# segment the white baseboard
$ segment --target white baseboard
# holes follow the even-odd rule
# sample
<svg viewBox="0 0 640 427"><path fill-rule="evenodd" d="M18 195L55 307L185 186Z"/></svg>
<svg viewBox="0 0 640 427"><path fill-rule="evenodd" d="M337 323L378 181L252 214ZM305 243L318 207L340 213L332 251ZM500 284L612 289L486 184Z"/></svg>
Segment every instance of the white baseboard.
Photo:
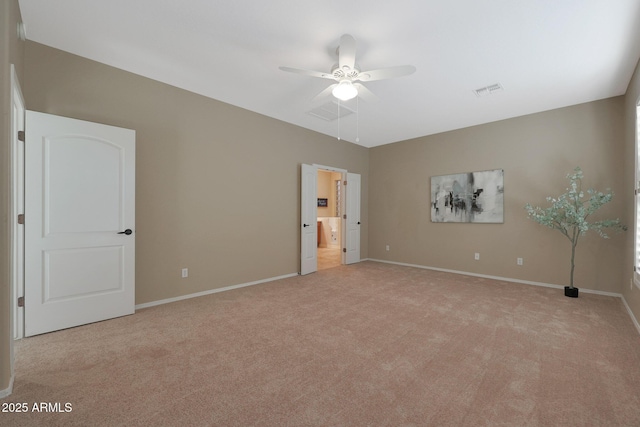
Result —
<svg viewBox="0 0 640 427"><path fill-rule="evenodd" d="M419 268L452 273L457 274L493 279L530 285L547 287L559 289L564 289L563 285L552 284L540 282L531 281L495 276L445 269L405 263L374 259L367 259L370 261ZM621 298L621 299L639 334L640 334L640 324L629 307L623 294L580 288L580 292Z"/></svg>
<svg viewBox="0 0 640 427"><path fill-rule="evenodd" d="M245 287L273 281L293 277L298 275L298 272L260 280L251 282L224 287L186 295L165 299L136 305L135 310L151 307L174 302L198 297Z"/></svg>
<svg viewBox="0 0 640 427"><path fill-rule="evenodd" d="M505 277L480 274L462 271L405 263L370 258L366 258L359 261L367 261L392 264L411 267L471 276L531 285L560 289L564 289L563 285L517 279ZM251 282L229 286L191 294L140 304L135 306L136 310L202 296L231 290L273 281L297 276L298 272ZM622 294L581 288L581 292L621 298L622 301L640 335L640 324L631 310ZM0 391L0 398L5 397L11 394L13 383L13 376L12 376L9 389Z"/></svg>
<svg viewBox="0 0 640 427"><path fill-rule="evenodd" d="M623 303L635 326L639 333L640 335L640 324L633 313L624 297L624 295L620 295Z"/></svg>
<svg viewBox="0 0 640 427"><path fill-rule="evenodd" d="M8 388L3 390L0 390L0 399L7 397L12 394L13 387L14 381L14 374L12 374L10 380Z"/></svg>
<svg viewBox="0 0 640 427"><path fill-rule="evenodd" d="M370 261L393 264L418 268L427 269L452 273L493 279L538 286L549 287L559 289L564 289L563 285L552 284L540 282L529 281L496 276L492 276L466 272L412 264L395 262L391 261L374 259L366 259ZM630 308L623 294L619 293L608 292L581 288L580 292L621 298L622 301L629 315L639 334L640 334L640 323Z"/></svg>
<svg viewBox="0 0 640 427"><path fill-rule="evenodd" d="M412 264L389 261L385 260L369 259L369 261L385 263L411 267L445 272L470 276L511 282L559 289L564 289L563 285L552 284L548 283L524 280L498 276L486 275L462 271L438 268L434 267ZM580 288L580 293L588 293L616 297L622 297L622 294L588 289Z"/></svg>

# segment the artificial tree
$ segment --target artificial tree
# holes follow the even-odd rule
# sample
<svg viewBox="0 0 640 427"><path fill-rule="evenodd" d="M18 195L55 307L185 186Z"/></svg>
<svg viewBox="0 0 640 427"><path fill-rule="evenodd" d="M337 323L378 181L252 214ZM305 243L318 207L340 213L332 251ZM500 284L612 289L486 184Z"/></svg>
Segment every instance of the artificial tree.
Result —
<svg viewBox="0 0 640 427"><path fill-rule="evenodd" d="M572 173L567 174L570 184L565 193L557 197L547 197L546 200L552 204L548 208L534 207L529 204L525 206L529 218L550 228L560 231L571 243L571 258L570 281L569 287L565 287L565 295L577 297L577 290L574 286L575 250L580 236L584 235L589 230L595 230L602 238L609 238L604 229L610 229L620 232L628 228L621 223L619 219L589 222L588 218L602 206L612 200L613 193L609 188L604 192L588 189L585 194L581 188L582 184L583 173L580 167L576 167Z"/></svg>

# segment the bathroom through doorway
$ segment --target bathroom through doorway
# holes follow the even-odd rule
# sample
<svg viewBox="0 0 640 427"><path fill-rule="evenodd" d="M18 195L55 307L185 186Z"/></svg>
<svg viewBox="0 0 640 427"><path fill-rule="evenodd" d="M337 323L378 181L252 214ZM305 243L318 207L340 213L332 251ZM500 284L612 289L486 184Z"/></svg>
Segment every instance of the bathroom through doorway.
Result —
<svg viewBox="0 0 640 427"><path fill-rule="evenodd" d="M344 203L344 178L342 172L320 169L318 169L317 184L317 266L318 270L336 267L342 264L342 242Z"/></svg>

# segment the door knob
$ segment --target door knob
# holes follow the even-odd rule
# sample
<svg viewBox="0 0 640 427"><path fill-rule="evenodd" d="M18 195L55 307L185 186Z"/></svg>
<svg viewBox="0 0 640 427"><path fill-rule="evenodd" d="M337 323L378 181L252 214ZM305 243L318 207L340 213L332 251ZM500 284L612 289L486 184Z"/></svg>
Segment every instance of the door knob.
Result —
<svg viewBox="0 0 640 427"><path fill-rule="evenodd" d="M118 234L120 234L131 235L133 233L131 229L127 229L121 232L116 233Z"/></svg>
<svg viewBox="0 0 640 427"><path fill-rule="evenodd" d="M361 225L361 222L359 221L358 220L357 225Z"/></svg>
<svg viewBox="0 0 640 427"><path fill-rule="evenodd" d="M308 224L303 224L303 227L307 227L311 225Z"/></svg>

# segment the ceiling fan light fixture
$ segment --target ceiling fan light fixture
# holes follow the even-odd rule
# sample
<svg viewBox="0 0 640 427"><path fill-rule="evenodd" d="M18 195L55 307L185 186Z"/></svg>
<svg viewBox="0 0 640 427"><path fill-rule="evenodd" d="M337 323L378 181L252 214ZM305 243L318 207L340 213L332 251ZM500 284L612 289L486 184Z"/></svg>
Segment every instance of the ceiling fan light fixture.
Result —
<svg viewBox="0 0 640 427"><path fill-rule="evenodd" d="M332 91L333 96L343 101L346 101L352 99L358 95L358 91L356 87L352 83L352 82L348 80L344 80L339 83L335 87Z"/></svg>

